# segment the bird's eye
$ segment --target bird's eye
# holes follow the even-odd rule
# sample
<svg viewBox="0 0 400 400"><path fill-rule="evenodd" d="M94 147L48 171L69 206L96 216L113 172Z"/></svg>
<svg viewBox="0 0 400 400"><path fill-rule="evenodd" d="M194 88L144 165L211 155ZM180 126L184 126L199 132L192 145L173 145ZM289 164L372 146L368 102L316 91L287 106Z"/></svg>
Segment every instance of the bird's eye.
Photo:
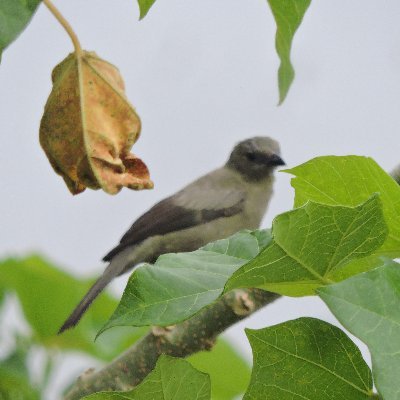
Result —
<svg viewBox="0 0 400 400"><path fill-rule="evenodd" d="M247 152L249 153L246 153L246 156L247 160L251 161L255 161L256 157L257 156L253 153L251 152Z"/></svg>

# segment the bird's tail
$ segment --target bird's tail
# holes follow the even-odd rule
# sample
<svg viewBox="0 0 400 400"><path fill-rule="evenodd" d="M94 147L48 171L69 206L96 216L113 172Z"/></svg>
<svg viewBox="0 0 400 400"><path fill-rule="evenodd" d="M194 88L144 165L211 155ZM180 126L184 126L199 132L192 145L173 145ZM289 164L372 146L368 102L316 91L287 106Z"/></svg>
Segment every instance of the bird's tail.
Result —
<svg viewBox="0 0 400 400"><path fill-rule="evenodd" d="M113 257L106 269L104 271L102 275L93 285L58 331L59 334L76 325L91 304L101 292L111 281L114 277L118 276L127 271L127 265L131 268L141 260L136 254L131 247L122 251Z"/></svg>
<svg viewBox="0 0 400 400"><path fill-rule="evenodd" d="M66 330L73 327L78 323L82 316L91 304L95 299L108 284L113 277L109 274L103 274L92 286L68 318L61 327L58 332L59 335Z"/></svg>

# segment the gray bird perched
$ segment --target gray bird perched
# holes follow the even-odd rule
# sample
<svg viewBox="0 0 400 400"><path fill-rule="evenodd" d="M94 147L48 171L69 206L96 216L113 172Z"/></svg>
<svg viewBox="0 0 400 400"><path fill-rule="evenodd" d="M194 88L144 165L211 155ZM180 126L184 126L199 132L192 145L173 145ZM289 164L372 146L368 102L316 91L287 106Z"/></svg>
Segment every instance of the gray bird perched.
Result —
<svg viewBox="0 0 400 400"><path fill-rule="evenodd" d="M122 238L119 244L102 259L109 263L102 275L93 285L60 329L59 333L75 325L92 302L112 279L128 271L142 262L154 262L161 254L173 252L186 252L195 250L210 242L227 237L243 229L255 229L259 227L272 194L273 172L277 166L286 165L281 158L278 142L268 137L255 137L242 141L236 145L225 165L203 176L173 195L159 202L134 222Z"/></svg>

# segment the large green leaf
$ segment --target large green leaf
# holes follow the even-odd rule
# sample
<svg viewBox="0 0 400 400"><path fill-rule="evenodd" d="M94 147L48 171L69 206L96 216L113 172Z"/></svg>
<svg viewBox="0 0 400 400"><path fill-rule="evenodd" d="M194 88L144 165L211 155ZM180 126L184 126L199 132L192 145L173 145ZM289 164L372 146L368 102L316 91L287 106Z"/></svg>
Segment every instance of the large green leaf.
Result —
<svg viewBox="0 0 400 400"><path fill-rule="evenodd" d="M294 79L294 71L290 57L292 43L295 33L303 19L305 13L311 2L311 0L268 0L268 1L276 22L277 28L275 43L277 52L281 62L278 73L278 79L280 96L279 105L283 102Z"/></svg>
<svg viewBox="0 0 400 400"><path fill-rule="evenodd" d="M29 22L41 1L42 0L1 0L0 3L0 61L2 52L10 43L16 39Z"/></svg>
<svg viewBox="0 0 400 400"><path fill-rule="evenodd" d="M400 400L400 394L399 378L400 374L400 265L394 262L388 262L382 267L353 277L340 283L322 288L318 292L333 313L347 329L366 343L372 355L372 363L375 385L385 400Z"/></svg>
<svg viewBox="0 0 400 400"><path fill-rule="evenodd" d="M339 328L317 319L309 318L302 318L259 330L246 330L253 352L253 370L249 387L244 399L268 399L291 400L297 399L318 400L364 400L372 398L372 380L370 371L359 350L349 338Z"/></svg>
<svg viewBox="0 0 400 400"><path fill-rule="evenodd" d="M400 257L400 187L393 178L389 175L371 158L359 156L323 156L311 160L294 168L284 171L295 175L291 182L295 190L295 207L301 206L308 201L313 201L333 205L355 206L366 200L374 193L379 193L382 202L384 215L389 231L386 241L383 246L379 249L378 254L394 257Z"/></svg>
<svg viewBox="0 0 400 400"><path fill-rule="evenodd" d="M246 391L250 378L250 367L243 359L233 348L229 343L219 338L216 344L211 351L205 351L199 352L187 358L195 368L208 374L211 379L212 400L229 400L239 398L237 397ZM227 366L229 366L229 373L227 373Z"/></svg>
<svg viewBox="0 0 400 400"><path fill-rule="evenodd" d="M258 254L261 248L265 246L270 238L269 231L256 232L242 231L229 238L212 243L194 252L162 255L154 265L147 264L137 269L131 276L118 307L101 332L113 326L139 326L154 325L165 326L179 322L191 316L201 309L216 300L221 294L227 280L235 270Z"/></svg>
<svg viewBox="0 0 400 400"><path fill-rule="evenodd" d="M33 331L36 340L45 346L80 350L107 360L113 358L142 334L143 330L132 332L132 329L108 333L95 344L93 340L105 317L110 314L117 305L117 301L106 294L101 295L81 321L77 327L61 335L56 334L62 323L87 290L91 283L87 280L83 281L77 279L57 268L39 256L32 256L24 259L7 259L0 262L0 288L16 293L21 304L25 316Z"/></svg>
<svg viewBox="0 0 400 400"><path fill-rule="evenodd" d="M314 294L315 288L331 283L337 270L346 266L350 261L368 256L378 249L383 243L387 235L387 230L382 211L382 205L377 195L373 195L368 201L356 207L333 206L309 202L302 207L280 215L274 218L272 232L273 240L260 254L235 272L227 283L226 290L242 287L256 287L285 295L297 296Z"/></svg>
<svg viewBox="0 0 400 400"><path fill-rule="evenodd" d="M138 0L139 7L140 11L140 19L142 19L146 16L148 12L155 2L157 0Z"/></svg>
<svg viewBox="0 0 400 400"><path fill-rule="evenodd" d="M165 355L161 355L157 362L155 369L144 379L144 381L131 391L127 392L106 392L98 393L87 396L82 399L89 400L126 400L130 399L135 400L176 400L180 399L191 400L209 400L211 395L210 390L210 379L208 375L197 370L186 361L182 359L175 358Z"/></svg>

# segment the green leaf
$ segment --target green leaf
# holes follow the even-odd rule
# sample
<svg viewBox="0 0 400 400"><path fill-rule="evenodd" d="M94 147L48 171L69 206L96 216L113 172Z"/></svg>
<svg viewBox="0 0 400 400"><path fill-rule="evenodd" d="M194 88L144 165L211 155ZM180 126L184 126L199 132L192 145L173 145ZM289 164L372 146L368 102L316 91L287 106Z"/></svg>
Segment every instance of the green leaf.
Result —
<svg viewBox="0 0 400 400"><path fill-rule="evenodd" d="M187 358L195 368L208 374L211 379L211 388L213 400L229 400L238 398L238 396L245 392L250 380L250 367L228 342L220 338L210 351L205 351L199 352ZM227 373L227 366L229 366L229 373Z"/></svg>
<svg viewBox="0 0 400 400"><path fill-rule="evenodd" d="M26 377L15 373L15 371L11 371L3 367L0 362L0 399L9 400L17 400L21 399L26 400L40 400L41 396L37 388L33 387L29 381Z"/></svg>
<svg viewBox="0 0 400 400"><path fill-rule="evenodd" d="M277 28L275 43L277 52L281 61L278 73L279 90L280 94L279 104L281 104L285 99L294 78L294 71L290 57L292 43L294 35L300 24L312 0L267 0L271 9L276 22Z"/></svg>
<svg viewBox="0 0 400 400"><path fill-rule="evenodd" d="M340 329L321 320L310 318L302 318L259 330L245 330L253 351L254 365L250 385L243 399L268 399L291 400L295 399L320 400L344 399L349 400L362 400L372 398L372 380L370 371L359 350L349 338Z"/></svg>
<svg viewBox="0 0 400 400"><path fill-rule="evenodd" d="M0 361L1 368L6 369L11 372L27 379L29 379L29 373L27 363L28 354L31 347L31 343L25 338L21 336L15 335L15 348L8 354L6 358Z"/></svg>
<svg viewBox="0 0 400 400"><path fill-rule="evenodd" d="M108 392L98 393L87 396L82 399L89 400L126 400L130 399L135 400L175 400L179 399L192 400L208 400L211 398L210 387L210 379L208 375L197 370L186 361L182 359L175 358L165 355L161 355L157 362L155 369L144 379L144 381L131 391L127 392Z"/></svg>
<svg viewBox="0 0 400 400"><path fill-rule="evenodd" d="M157 0L138 0L139 7L140 11L140 19L142 19L146 16L148 12L155 2Z"/></svg>
<svg viewBox="0 0 400 400"><path fill-rule="evenodd" d="M364 203L356 207L333 206L309 202L302 207L280 215L275 218L273 222L272 234L273 240L260 254L235 272L226 284L226 290L243 287L255 287L285 295L294 296L311 295L319 286L332 283L335 271L346 266L350 261L368 256L381 246L387 235L387 230L382 211L382 206L378 196L374 195Z"/></svg>
<svg viewBox="0 0 400 400"><path fill-rule="evenodd" d="M15 349L3 360L0 360L0 399L9 400L19 399L30 400L39 400L41 397L38 388L33 385L30 380L27 364L27 358L29 349L29 345L24 338L17 337Z"/></svg>
<svg viewBox="0 0 400 400"><path fill-rule="evenodd" d="M96 333L103 323L105 317L110 314L117 304L116 300L105 294L96 301L77 327L61 335L57 335L58 330L64 320L86 292L92 282L79 280L55 267L39 256L32 256L24 259L7 259L0 262L0 288L16 293L21 304L26 319L32 328L35 339L45 346L67 349L73 349L87 352L97 357L107 360L111 359L136 340L143 333L143 329L132 333L132 329L118 332L111 332L97 342L93 341Z"/></svg>
<svg viewBox="0 0 400 400"><path fill-rule="evenodd" d="M130 278L118 307L108 322L102 329L99 334L114 326L143 326L150 325L167 326L181 321L193 315L202 308L216 300L222 292L227 280L235 270L258 254L261 248L269 239L269 231L253 233L244 231L236 234L229 238L212 243L196 251L188 253L168 254L160 256L154 265L147 264L134 271Z"/></svg>
<svg viewBox="0 0 400 400"><path fill-rule="evenodd" d="M372 158L357 156L326 156L313 159L297 167L284 171L297 176L291 180L291 184L295 190L295 207L299 207L309 201L313 201L333 205L355 206L366 200L374 193L379 193L382 202L384 215L389 231L386 242L378 251L378 255L386 255L392 258L400 256L400 187Z"/></svg>
<svg viewBox="0 0 400 400"><path fill-rule="evenodd" d="M400 366L400 264L388 261L385 265L375 270L355 276L340 283L322 288L317 292L341 323L351 332L367 344L372 356L372 366L375 384L382 397L386 400L400 400L400 390L399 386Z"/></svg>
<svg viewBox="0 0 400 400"><path fill-rule="evenodd" d="M25 28L29 22L41 1L42 0L1 0L0 5L0 61L1 59L2 51L13 41L14 41L17 37Z"/></svg>

